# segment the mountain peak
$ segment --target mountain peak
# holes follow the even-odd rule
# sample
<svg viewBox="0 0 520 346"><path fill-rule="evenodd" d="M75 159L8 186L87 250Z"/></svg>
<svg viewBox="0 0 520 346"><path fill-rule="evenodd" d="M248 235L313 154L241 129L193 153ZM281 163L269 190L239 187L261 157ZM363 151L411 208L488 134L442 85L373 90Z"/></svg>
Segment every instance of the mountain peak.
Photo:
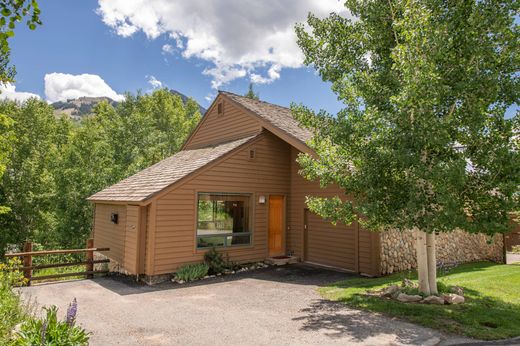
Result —
<svg viewBox="0 0 520 346"><path fill-rule="evenodd" d="M106 101L113 106L117 106L118 102L111 99L111 98L103 96L99 97L82 96L75 99L69 99L66 101L58 101L51 104L54 109L54 115L60 115L67 114L71 119L80 121L82 117L92 114L92 110L99 102ZM170 92L171 94L180 96L183 102L186 103L189 98L185 95L175 90L171 89ZM206 109L199 105L199 110L202 116L205 113Z"/></svg>

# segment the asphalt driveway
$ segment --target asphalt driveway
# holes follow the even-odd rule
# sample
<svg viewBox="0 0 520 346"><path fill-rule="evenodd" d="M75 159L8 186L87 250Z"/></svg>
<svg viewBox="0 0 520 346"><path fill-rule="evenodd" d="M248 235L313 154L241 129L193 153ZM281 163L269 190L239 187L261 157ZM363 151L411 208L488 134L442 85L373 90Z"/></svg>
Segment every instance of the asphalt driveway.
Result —
<svg viewBox="0 0 520 346"><path fill-rule="evenodd" d="M111 277L38 285L22 289L25 299L35 299L39 305L57 305L63 315L69 303L75 297L79 304L78 321L83 327L92 332L91 345L319 345L337 344L390 345L425 345L450 344L458 341L435 331L372 313L349 309L342 305L321 299L315 289L320 285L347 278L349 274L299 265L281 267L274 267L207 280L187 285L167 283L150 287L119 277Z"/></svg>

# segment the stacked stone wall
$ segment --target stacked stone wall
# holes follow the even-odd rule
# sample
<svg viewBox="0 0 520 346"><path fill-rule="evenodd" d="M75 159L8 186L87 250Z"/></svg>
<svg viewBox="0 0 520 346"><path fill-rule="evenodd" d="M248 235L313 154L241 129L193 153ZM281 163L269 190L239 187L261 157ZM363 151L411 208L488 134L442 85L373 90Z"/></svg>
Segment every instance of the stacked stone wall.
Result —
<svg viewBox="0 0 520 346"><path fill-rule="evenodd" d="M498 234L491 238L483 234L470 234L466 232L458 230L450 233L441 233L436 236L436 253L438 265L453 265L451 264L488 260L499 262L503 262L504 258L503 253L503 235ZM381 274L387 274L416 268L416 264L415 239L412 231L396 231L394 230L381 233Z"/></svg>

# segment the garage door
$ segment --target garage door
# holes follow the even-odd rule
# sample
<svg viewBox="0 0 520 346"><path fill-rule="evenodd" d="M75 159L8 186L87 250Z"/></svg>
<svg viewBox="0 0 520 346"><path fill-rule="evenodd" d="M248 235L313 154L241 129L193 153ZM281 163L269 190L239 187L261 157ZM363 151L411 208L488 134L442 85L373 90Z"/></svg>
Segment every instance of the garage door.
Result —
<svg viewBox="0 0 520 346"><path fill-rule="evenodd" d="M305 222L304 227L305 237L305 248L304 257L305 261L312 263L335 267L352 271L356 271L356 259L357 227L355 223L350 226L339 225L335 226L330 223L325 221L319 216L305 209Z"/></svg>

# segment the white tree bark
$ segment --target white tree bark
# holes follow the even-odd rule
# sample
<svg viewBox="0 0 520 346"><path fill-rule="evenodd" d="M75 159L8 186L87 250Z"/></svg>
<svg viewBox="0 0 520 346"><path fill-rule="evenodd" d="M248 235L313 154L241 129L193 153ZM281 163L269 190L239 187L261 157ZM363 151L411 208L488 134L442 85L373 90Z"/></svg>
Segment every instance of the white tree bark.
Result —
<svg viewBox="0 0 520 346"><path fill-rule="evenodd" d="M437 283L436 260L436 237L435 233L427 233L426 236L427 259L428 273L428 278L430 294L438 294Z"/></svg>
<svg viewBox="0 0 520 346"><path fill-rule="evenodd" d="M417 264L418 277L419 287L420 292L430 295L430 283L428 275L429 273L428 266L428 262L426 242L426 233L419 230L415 230L416 242Z"/></svg>

